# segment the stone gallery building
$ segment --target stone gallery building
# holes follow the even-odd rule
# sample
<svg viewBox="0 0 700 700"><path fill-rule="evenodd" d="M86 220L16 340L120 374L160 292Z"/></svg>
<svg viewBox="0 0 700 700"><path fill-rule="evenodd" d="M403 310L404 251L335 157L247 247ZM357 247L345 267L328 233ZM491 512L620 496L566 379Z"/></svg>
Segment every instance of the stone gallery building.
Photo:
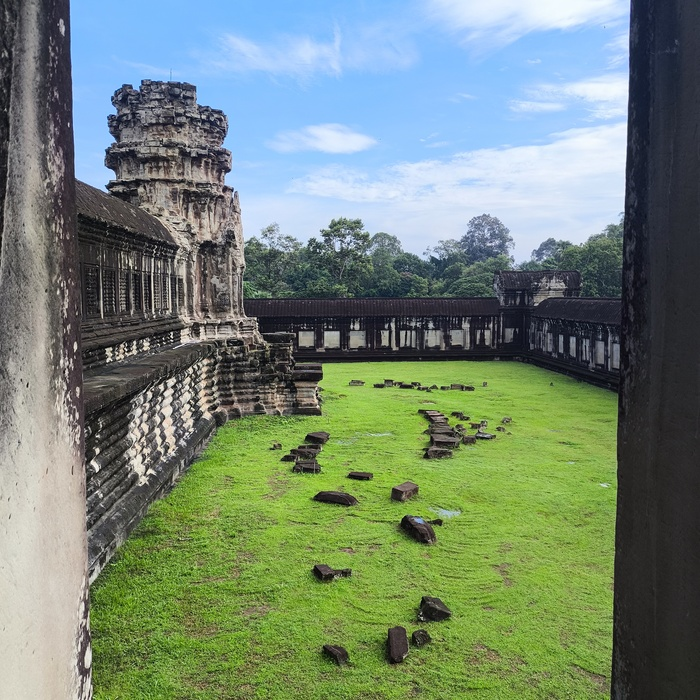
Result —
<svg viewBox="0 0 700 700"><path fill-rule="evenodd" d="M604 386L616 388L619 380L620 354L620 299L584 299L579 297L581 277L576 271L504 271L496 274L494 280L495 296L491 298L335 299L247 299L244 304L249 315L257 317L263 331L292 333L295 356L301 359L352 360L440 359L516 359L528 361Z"/></svg>

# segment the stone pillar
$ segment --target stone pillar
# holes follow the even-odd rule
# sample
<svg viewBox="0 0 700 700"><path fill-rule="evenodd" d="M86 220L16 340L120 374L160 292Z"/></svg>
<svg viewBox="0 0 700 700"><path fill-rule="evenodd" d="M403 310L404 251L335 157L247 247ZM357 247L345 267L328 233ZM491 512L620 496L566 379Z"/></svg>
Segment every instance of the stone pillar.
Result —
<svg viewBox="0 0 700 700"><path fill-rule="evenodd" d="M91 697L91 657L89 632L80 350L79 337L77 246L75 236L75 210L68 0L0 0L0 555L0 696L10 699L85 699Z"/></svg>
<svg viewBox="0 0 700 700"><path fill-rule="evenodd" d="M128 84L116 91L112 100L118 114L109 116L109 129L116 142L108 148L105 163L117 176L107 187L113 194L160 217L173 233L187 256L184 272L187 296L192 299L191 320L221 328L223 322L234 322L227 334L253 330L252 322L247 324L242 301L242 279L244 267L242 226L237 194L225 184L225 176L231 169L231 153L222 146L228 127L227 117L221 111L197 104L195 86L188 83L143 80L138 91Z"/></svg>
<svg viewBox="0 0 700 700"><path fill-rule="evenodd" d="M619 481L616 540L614 638L612 698L642 700L698 697L700 686L700 370L700 296L697 292L700 260L700 4L697 0L632 0L631 60L622 327L623 337L618 443Z"/></svg>

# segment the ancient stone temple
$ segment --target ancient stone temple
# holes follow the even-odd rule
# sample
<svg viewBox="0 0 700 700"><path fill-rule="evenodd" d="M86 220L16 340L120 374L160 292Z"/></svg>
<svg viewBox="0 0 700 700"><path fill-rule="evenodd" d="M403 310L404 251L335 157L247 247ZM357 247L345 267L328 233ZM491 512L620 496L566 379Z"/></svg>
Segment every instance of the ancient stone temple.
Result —
<svg viewBox="0 0 700 700"><path fill-rule="evenodd" d="M164 494L203 447L216 427L231 418L249 414L320 414L316 391L319 366L295 366L290 335L281 333L261 335L256 319L245 316L242 297L243 243L238 195L223 180L231 168L231 153L221 146L228 128L224 113L197 104L195 86L185 83L143 81L139 91L126 84L112 97L117 113L109 117L109 128L116 141L107 150L106 164L116 172L105 193L78 181L76 193L82 311L81 331L86 419L86 451L89 563L93 579L156 498Z"/></svg>

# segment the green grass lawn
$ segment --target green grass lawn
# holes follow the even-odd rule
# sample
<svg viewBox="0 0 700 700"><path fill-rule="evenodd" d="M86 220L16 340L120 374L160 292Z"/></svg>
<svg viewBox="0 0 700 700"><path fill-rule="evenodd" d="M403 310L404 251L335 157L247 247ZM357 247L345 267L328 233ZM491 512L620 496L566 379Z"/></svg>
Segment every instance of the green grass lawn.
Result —
<svg viewBox="0 0 700 700"><path fill-rule="evenodd" d="M172 493L156 505L93 586L94 681L97 700L252 698L318 700L341 699L569 698L577 700L608 697L612 630L612 580L614 547L616 395L534 367L515 363L455 362L324 364L323 417L250 417L227 423ZM514 420L495 440L459 448L452 460L422 460L427 421L418 414L419 407L464 412L495 427L505 415ZM311 430L327 430L332 436L319 457L322 475L298 475L269 448L274 440L295 448ZM385 659L387 629L397 625L427 629L434 640L426 648L412 648L404 664L390 666ZM426 547L407 538L397 527L404 514L434 517L436 508L461 512L436 528L437 544ZM387 378L441 385L456 382L476 384L475 392L374 389L371 384ZM446 622L417 623L416 613L422 595L439 596L454 613ZM343 490L355 495L360 505L348 508L311 501L318 490ZM352 570L352 578L319 584L310 573L315 562ZM408 479L420 485L419 497L403 504L389 500L391 487ZM338 643L349 651L351 666L338 667L320 654L323 643ZM345 478L349 470L373 471L374 480L360 483ZM364 387L347 386L350 379L366 380Z"/></svg>

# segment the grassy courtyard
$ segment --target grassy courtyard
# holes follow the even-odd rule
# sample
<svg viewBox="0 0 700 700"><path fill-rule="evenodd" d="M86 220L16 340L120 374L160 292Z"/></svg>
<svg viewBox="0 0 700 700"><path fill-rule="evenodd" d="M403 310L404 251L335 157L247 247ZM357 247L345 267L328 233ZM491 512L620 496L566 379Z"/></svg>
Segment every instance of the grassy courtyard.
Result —
<svg viewBox="0 0 700 700"><path fill-rule="evenodd" d="M325 365L323 417L251 417L228 423L167 499L158 503L91 589L96 700L341 699L553 698L577 700L608 697L612 628L612 576L614 535L616 395L531 366L494 362L404 362ZM451 460L423 460L427 423L417 412L419 408L466 412L474 419L488 419L490 431L507 415L514 420L497 439L459 448ZM311 430L327 430L332 437L319 456L321 475L298 475L269 447L275 440L295 448ZM433 643L412 650L403 664L391 666L384 660L387 628L428 629ZM405 513L434 518L441 509L458 513L436 528L437 544L426 547L407 538L397 527ZM476 384L475 392L374 389L371 384L387 378L441 385L455 382ZM416 612L422 595L439 596L454 613L448 622L417 623ZM346 490L360 502L350 509L310 500L320 490ZM315 562L352 570L352 577L322 585L310 573ZM408 479L420 485L418 497L404 504L389 500L391 487ZM325 642L346 647L352 664L339 668L320 654ZM374 480L361 483L345 478L349 470L374 472ZM366 380L365 387L347 386L351 379Z"/></svg>

